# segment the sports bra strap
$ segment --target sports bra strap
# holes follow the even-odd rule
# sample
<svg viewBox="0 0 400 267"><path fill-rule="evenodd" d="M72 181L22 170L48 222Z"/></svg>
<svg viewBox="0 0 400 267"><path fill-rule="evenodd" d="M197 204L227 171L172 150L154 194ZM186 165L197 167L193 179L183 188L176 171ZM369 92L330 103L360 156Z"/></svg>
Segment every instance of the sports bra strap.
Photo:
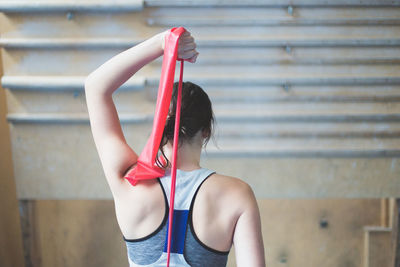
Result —
<svg viewBox="0 0 400 267"><path fill-rule="evenodd" d="M177 169L176 190L174 210L189 210L194 195L198 188L205 179L215 172L206 168L201 168L191 171L184 171ZM170 192L171 180L171 175L170 170L167 170L164 177L160 178L161 183L163 187L166 192ZM168 203L170 203L169 195L168 197L167 195Z"/></svg>

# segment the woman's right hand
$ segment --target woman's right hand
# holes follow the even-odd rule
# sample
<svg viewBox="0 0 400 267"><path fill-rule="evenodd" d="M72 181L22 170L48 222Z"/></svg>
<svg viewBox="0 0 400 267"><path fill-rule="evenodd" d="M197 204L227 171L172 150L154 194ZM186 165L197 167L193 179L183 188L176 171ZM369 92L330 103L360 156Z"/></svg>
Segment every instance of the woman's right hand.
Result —
<svg viewBox="0 0 400 267"><path fill-rule="evenodd" d="M179 39L178 48L178 59L182 59L189 62L194 63L196 62L197 57L199 54L196 50L196 44L194 39L191 35L189 31L186 30L181 36Z"/></svg>
<svg viewBox="0 0 400 267"><path fill-rule="evenodd" d="M198 53L196 49L196 44L194 39L191 35L189 31L186 30L180 37L179 39L178 46L178 59L183 59L184 61L188 61L192 63L195 63L198 55L199 55L199 51ZM169 31L165 31L164 33L163 31L162 45L162 49L164 49L165 40L165 36L168 32Z"/></svg>

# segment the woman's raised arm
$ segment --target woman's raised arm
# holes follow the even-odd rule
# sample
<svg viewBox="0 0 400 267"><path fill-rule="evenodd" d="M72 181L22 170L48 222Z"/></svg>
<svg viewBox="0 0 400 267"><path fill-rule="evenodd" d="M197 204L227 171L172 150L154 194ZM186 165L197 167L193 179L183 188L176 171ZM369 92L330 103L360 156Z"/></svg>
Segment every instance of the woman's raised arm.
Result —
<svg viewBox="0 0 400 267"><path fill-rule="evenodd" d="M154 36L135 46L128 49L113 57L88 75L85 81L85 92L91 128L95 144L108 182L112 192L115 193L122 183L125 172L133 165L137 162L138 155L128 145L123 134L118 115L112 98L112 94L133 75L145 65L149 63L163 54L165 31ZM179 40L178 51L178 57L186 60L190 62L195 62L197 55L194 41L189 32L185 32Z"/></svg>

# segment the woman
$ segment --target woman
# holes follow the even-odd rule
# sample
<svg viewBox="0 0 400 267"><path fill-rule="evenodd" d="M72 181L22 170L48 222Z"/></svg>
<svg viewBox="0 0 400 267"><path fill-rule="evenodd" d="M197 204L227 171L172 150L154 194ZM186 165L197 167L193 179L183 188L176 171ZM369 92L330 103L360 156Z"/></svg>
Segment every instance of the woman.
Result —
<svg viewBox="0 0 400 267"><path fill-rule="evenodd" d="M225 266L229 250L234 243L237 267L258 267L265 266L264 252L259 211L254 194L249 185L239 179L216 173L200 166L200 156L202 148L210 138L212 131L213 115L210 101L205 92L198 86L187 81L182 87L182 106L177 168L177 183L186 186L185 190L178 188L175 203L185 203L190 214L183 220L185 229L181 252L171 251L181 255L179 266ZM106 62L88 76L85 82L86 97L92 132L105 174L114 199L117 220L127 246L129 262L131 266L163 266L161 262L165 240L169 190L170 164L172 147L174 116L176 97L176 82L171 106L160 149L165 158L165 162L157 162L166 168L166 176L158 179L141 181L134 187L124 178L125 174L135 166L138 156L136 152L129 147L124 137L112 96L116 90L141 68L163 54L165 31L115 56ZM195 64L198 53L194 39L189 32L185 31L178 41L178 58Z"/></svg>

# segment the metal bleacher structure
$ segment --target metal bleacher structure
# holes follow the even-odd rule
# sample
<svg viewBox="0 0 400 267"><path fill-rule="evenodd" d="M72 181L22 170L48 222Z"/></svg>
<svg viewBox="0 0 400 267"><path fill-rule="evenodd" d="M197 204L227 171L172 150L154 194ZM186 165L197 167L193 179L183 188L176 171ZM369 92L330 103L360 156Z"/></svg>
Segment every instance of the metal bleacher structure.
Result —
<svg viewBox="0 0 400 267"><path fill-rule="evenodd" d="M90 132L83 85L88 74L114 55L168 28L184 25L196 39L200 54L196 64L185 63L184 80L198 83L210 95L217 121L215 140L210 142L203 157L203 165L225 174L240 177L251 185L258 199L277 198L295 199L316 198L387 198L400 196L400 2L385 0L291 0L242 1L206 0L200 1L144 0L26 1L22 0L6 1L0 2L0 35L4 73L0 83L6 91L18 200L111 199ZM139 154L150 134L161 65L161 57L142 69L113 95L127 141ZM390 240L393 226L390 219L385 225L365 227L364 252L372 248L379 250L379 246L371 244L369 240ZM381 265L364 253L364 266L369 267ZM382 199L382 208L389 210L395 202Z"/></svg>

